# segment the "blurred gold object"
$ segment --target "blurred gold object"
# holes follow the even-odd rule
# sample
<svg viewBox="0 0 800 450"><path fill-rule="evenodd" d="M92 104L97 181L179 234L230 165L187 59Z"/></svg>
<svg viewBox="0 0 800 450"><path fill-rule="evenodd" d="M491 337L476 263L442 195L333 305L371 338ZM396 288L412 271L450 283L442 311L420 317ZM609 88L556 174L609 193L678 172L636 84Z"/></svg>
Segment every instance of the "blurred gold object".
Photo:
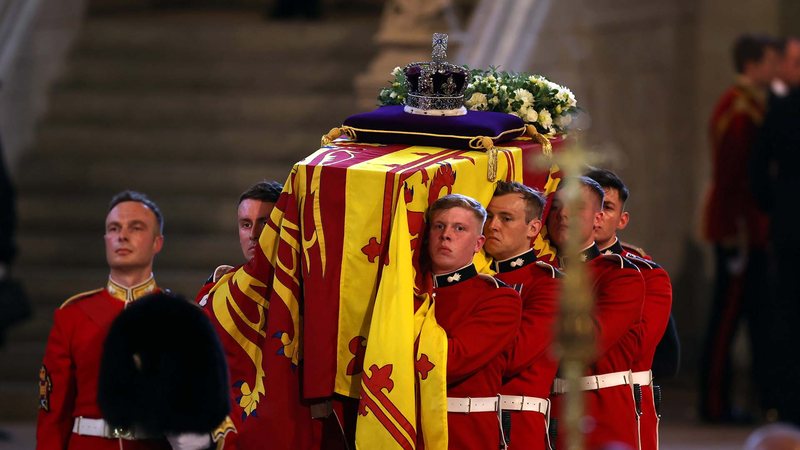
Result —
<svg viewBox="0 0 800 450"><path fill-rule="evenodd" d="M555 344L555 350L561 361L560 368L560 377L567 380L567 391L564 395L564 407L559 424L559 435L566 439L568 450L584 450L584 437L581 428L581 421L584 414L584 394L579 387L579 379L586 373L587 365L594 359L595 349L592 314L594 300L592 294L587 266L579 261L582 250L577 226L570 226L568 230L567 245L559 251L559 258L572 262L566 270L560 301L560 314L556 325L557 329ZM562 171L563 195L568 216L574 219L580 196L581 184L574 179L585 171L587 166L598 161L599 157L584 150L575 142L555 155L542 155L537 158L537 163L549 168L557 164Z"/></svg>

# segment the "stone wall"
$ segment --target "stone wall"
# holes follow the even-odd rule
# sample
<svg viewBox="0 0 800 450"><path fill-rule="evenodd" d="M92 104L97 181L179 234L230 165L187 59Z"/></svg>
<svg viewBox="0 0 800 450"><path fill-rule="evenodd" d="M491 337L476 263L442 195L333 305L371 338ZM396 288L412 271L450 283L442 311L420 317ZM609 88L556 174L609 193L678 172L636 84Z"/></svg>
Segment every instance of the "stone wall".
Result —
<svg viewBox="0 0 800 450"><path fill-rule="evenodd" d="M733 79L733 72L729 54L732 41L741 32L778 33L781 8L778 1L739 0L735 2L716 0L666 2L651 0L569 0L554 3L546 27L536 48L532 70L573 88L581 106L587 111L591 121L582 138L587 145L609 156L607 166L620 174L633 192L628 205L632 218L623 240L642 246L670 271L674 285L674 313L680 328L684 354L683 366L690 372L696 362L710 302L710 248L699 238L700 210L710 174L706 124L715 100Z"/></svg>

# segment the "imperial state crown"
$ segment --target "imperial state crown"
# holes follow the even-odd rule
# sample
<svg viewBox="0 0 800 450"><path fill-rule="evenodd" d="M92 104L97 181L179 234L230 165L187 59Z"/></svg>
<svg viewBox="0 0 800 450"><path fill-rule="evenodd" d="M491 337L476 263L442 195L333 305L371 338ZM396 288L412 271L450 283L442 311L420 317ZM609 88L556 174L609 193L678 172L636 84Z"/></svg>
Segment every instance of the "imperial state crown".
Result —
<svg viewBox="0 0 800 450"><path fill-rule="evenodd" d="M407 65L404 69L406 77L407 96L404 109L407 113L426 115L463 115L467 112L464 106L464 95L469 79L469 72L466 67L455 65L445 61L448 39L448 34L434 33L432 41L432 62L415 62Z"/></svg>

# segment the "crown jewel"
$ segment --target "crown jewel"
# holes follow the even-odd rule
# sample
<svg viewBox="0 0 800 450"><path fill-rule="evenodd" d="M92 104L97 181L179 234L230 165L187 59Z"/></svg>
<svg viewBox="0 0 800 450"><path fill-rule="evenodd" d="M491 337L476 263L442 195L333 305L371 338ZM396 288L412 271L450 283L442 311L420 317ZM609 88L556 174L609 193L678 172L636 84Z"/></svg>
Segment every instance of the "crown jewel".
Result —
<svg viewBox="0 0 800 450"><path fill-rule="evenodd" d="M416 114L433 115L462 115L467 113L464 107L464 95L469 79L469 72L465 67L452 64L445 61L448 41L448 34L434 33L432 41L432 61L411 63L404 68L408 95L405 101L405 111Z"/></svg>

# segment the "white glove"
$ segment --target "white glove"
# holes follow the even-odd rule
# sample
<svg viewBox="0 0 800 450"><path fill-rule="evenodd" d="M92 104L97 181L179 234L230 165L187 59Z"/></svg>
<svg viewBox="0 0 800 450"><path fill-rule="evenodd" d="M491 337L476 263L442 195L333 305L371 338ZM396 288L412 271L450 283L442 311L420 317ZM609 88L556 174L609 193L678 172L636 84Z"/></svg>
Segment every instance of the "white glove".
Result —
<svg viewBox="0 0 800 450"><path fill-rule="evenodd" d="M189 433L180 433L182 434L167 435L167 439L173 450L203 450L209 448L211 445L211 436L207 433L203 434Z"/></svg>

